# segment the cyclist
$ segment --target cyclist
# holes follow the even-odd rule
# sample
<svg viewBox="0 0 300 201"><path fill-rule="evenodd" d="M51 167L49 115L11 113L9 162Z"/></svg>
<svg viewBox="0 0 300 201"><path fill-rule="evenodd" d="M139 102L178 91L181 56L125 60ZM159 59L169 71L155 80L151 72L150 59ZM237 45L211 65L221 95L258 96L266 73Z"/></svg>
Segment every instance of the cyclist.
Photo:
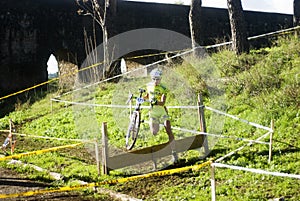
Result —
<svg viewBox="0 0 300 201"><path fill-rule="evenodd" d="M151 133L154 135L158 134L159 128L159 123L163 123L164 126L169 138L169 142L171 146L173 159L174 162L177 162L178 158L176 153L175 148L174 136L172 132L171 125L168 114L167 109L165 106L167 95L168 90L165 86L161 84L162 72L162 70L158 68L154 68L150 73L150 74L152 81L147 84L146 89L146 96L143 98L150 100L152 107L150 108L149 115L150 119L149 124Z"/></svg>
<svg viewBox="0 0 300 201"><path fill-rule="evenodd" d="M9 133L2 146L1 149L4 151L5 155L9 155L8 154L6 151L7 146L11 143L11 154L13 154L16 144L16 136L12 133L15 132L15 127L11 119L9 120L10 122L10 129Z"/></svg>

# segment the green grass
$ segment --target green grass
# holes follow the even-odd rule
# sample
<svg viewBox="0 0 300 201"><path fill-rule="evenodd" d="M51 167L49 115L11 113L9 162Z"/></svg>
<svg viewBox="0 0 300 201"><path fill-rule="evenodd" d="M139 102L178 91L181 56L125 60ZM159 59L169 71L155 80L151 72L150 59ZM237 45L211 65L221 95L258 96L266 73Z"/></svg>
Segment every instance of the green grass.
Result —
<svg viewBox="0 0 300 201"><path fill-rule="evenodd" d="M210 60L199 61L188 58L181 64L174 65L165 76L165 80L173 80L167 85L173 92L169 96L167 105L196 105L197 93L201 92L204 96L205 105L225 111L240 118L269 127L272 120L275 124L272 162L268 164L268 145L254 144L225 159L222 163L251 168L294 174L300 174L300 54L300 43L299 39L292 37L278 39L271 48L253 50L248 54L237 56L231 51L225 50L212 54ZM127 126L129 111L121 108L93 107L53 102L51 108L49 99L56 95L53 93L33 103L26 102L17 104L14 111L0 119L0 129L8 129L8 121L11 117L17 126L18 132L37 135L71 139L101 139L101 122L107 122L110 144L113 152L124 147L124 130ZM99 181L127 176L125 170L112 171L110 176L98 176L94 155L93 146L86 145L70 149L65 149L40 155L21 158L23 162L35 164L47 170L60 173L65 176L65 180L61 182L54 181L45 173L39 173L31 169L18 167L1 162L1 166L14 169L23 172L38 180L51 181L54 186L71 185L73 181L77 179L89 182ZM216 191L217 200L266 200L284 196L286 200L299 200L300 180L295 179L263 175L240 171L221 168L216 168L216 175L217 186ZM210 200L210 171L207 167L197 171L190 171L174 175L143 179L135 181L105 187L146 200ZM109 105L114 104L119 105L125 103L129 91L134 92L136 87L142 85L145 81L144 77L133 81L129 78L121 84L106 83L62 97L63 100ZM255 139L267 132L229 118L221 118L206 110L208 132L217 131L218 122L223 135L251 139ZM199 164L209 159L217 159L247 143L229 138L221 138L217 142L207 159L200 160L198 151L191 151L180 154L180 163L175 167ZM74 143L70 141L43 140L25 137L19 137L16 153L20 153ZM196 129L197 123L197 111L169 109L173 126ZM148 126L143 123L141 135L135 147L142 147L149 146L167 141L167 135L162 130L158 136L149 135ZM176 138L185 137L191 135L180 131L174 131ZM206 81L206 75L213 75L216 79L208 86ZM198 72L196 66L203 66L202 70ZM147 111L143 110L143 116L147 118ZM217 123L210 119L216 118ZM213 64L215 70L210 70Z"/></svg>

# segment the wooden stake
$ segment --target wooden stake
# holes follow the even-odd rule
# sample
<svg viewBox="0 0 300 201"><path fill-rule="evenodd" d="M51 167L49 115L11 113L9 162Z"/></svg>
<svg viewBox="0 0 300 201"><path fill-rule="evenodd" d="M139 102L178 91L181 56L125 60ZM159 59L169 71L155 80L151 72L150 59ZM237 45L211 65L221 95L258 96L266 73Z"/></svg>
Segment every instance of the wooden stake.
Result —
<svg viewBox="0 0 300 201"><path fill-rule="evenodd" d="M95 151L96 161L98 173L99 177L101 173L100 170L100 165L99 154L99 150L98 141L96 138L94 143L95 145Z"/></svg>
<svg viewBox="0 0 300 201"><path fill-rule="evenodd" d="M10 134L9 132L10 139L11 153L12 155L14 151L14 150L16 146L17 138L16 140L16 135L14 134L15 130L15 126L11 118L9 121L10 127L10 132L9 130Z"/></svg>
<svg viewBox="0 0 300 201"><path fill-rule="evenodd" d="M206 124L204 112L204 108L203 99L201 94L198 94L198 113L199 117L200 127L201 132L207 133ZM207 136L205 135L203 135L203 145L205 154L206 156L209 152L209 148L208 145Z"/></svg>
<svg viewBox="0 0 300 201"><path fill-rule="evenodd" d="M211 182L211 197L212 201L216 201L216 191L215 176L215 168L213 164L210 165L211 169L211 180L210 178Z"/></svg>
<svg viewBox="0 0 300 201"><path fill-rule="evenodd" d="M269 156L268 163L270 163L272 158L272 144L274 129L274 120L271 120L271 126L272 132L270 132L270 136L269 149Z"/></svg>
<svg viewBox="0 0 300 201"><path fill-rule="evenodd" d="M51 114L53 114L53 102L54 101L50 100L51 104Z"/></svg>
<svg viewBox="0 0 300 201"><path fill-rule="evenodd" d="M108 161L108 146L107 129L107 124L108 123L104 122L102 124L102 174L108 175L109 174Z"/></svg>

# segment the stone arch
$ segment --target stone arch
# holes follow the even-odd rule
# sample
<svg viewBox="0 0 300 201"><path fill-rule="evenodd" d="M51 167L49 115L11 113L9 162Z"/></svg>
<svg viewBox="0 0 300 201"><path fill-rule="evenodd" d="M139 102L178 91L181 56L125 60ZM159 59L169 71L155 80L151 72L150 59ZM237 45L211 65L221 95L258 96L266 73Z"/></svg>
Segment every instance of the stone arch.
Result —
<svg viewBox="0 0 300 201"><path fill-rule="evenodd" d="M55 56L58 63L58 74L59 78L58 83L58 87L60 92L64 92L69 90L73 88L77 74L78 70L78 63L76 54L69 50L64 48L61 48L56 50L51 53Z"/></svg>

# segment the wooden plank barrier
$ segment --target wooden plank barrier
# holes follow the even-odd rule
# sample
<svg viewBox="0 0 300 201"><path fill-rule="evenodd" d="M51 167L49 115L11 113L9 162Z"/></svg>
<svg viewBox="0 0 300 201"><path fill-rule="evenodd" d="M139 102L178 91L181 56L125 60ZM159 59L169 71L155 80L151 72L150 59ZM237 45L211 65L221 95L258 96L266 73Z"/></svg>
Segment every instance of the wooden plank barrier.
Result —
<svg viewBox="0 0 300 201"><path fill-rule="evenodd" d="M112 170L121 168L134 165L145 162L150 161L154 161L160 158L171 155L172 151L171 152L171 147L169 143L165 143L163 144L155 145L150 147L129 151L110 157L103 157L107 160L104 162L106 170L102 172L105 174L109 174L109 170ZM175 149L177 153L183 152L189 150L201 148L204 140L203 135L195 135L187 138L175 140ZM103 149L104 151L108 149Z"/></svg>

